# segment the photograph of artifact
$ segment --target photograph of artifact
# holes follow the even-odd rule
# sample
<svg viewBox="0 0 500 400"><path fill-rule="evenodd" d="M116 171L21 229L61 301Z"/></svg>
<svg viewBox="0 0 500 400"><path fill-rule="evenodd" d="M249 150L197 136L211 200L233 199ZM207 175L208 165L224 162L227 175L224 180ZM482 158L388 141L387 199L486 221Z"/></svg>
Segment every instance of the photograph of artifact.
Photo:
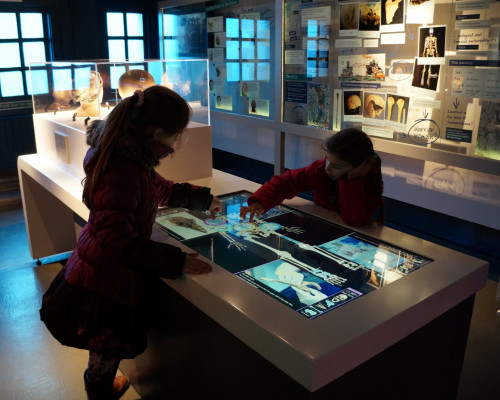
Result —
<svg viewBox="0 0 500 400"><path fill-rule="evenodd" d="M122 99L132 96L136 90L144 90L150 87L155 85L155 81L152 75L148 72L144 70L133 69L128 71L121 75L118 81L118 90L119 94Z"/></svg>
<svg viewBox="0 0 500 400"><path fill-rule="evenodd" d="M500 160L500 102L495 102L483 101L481 105L481 111L478 132L477 141L474 154L480 156L498 160Z"/></svg>
<svg viewBox="0 0 500 400"><path fill-rule="evenodd" d="M359 17L360 13L359 8L359 3L351 3L347 4L340 4L340 31L347 30L358 30L359 26Z"/></svg>
<svg viewBox="0 0 500 400"><path fill-rule="evenodd" d="M402 24L404 23L405 7L405 0L382 0L381 5L381 14L382 18L381 23L383 25L391 25Z"/></svg>
<svg viewBox="0 0 500 400"><path fill-rule="evenodd" d="M268 117L269 115L269 100L264 99L260 99L250 98L249 101L249 114L259 115Z"/></svg>
<svg viewBox="0 0 500 400"><path fill-rule="evenodd" d="M419 64L444 64L444 60L446 40L446 26L433 26L429 27L419 27Z"/></svg>
<svg viewBox="0 0 500 400"><path fill-rule="evenodd" d="M362 101L361 102L362 95L361 91L343 91L344 101L344 115L361 115Z"/></svg>
<svg viewBox="0 0 500 400"><path fill-rule="evenodd" d="M95 71L90 71L89 77L89 81L85 84L83 88L74 89L72 94L74 101L79 102L80 106L76 110L74 115L78 117L94 117L99 116L100 105L103 97L103 81L99 73Z"/></svg>
<svg viewBox="0 0 500 400"><path fill-rule="evenodd" d="M339 56L338 61L339 81L385 81L385 54L365 54L363 55Z"/></svg>
<svg viewBox="0 0 500 400"><path fill-rule="evenodd" d="M225 47L226 45L226 34L223 32L219 32L215 34L215 47Z"/></svg>
<svg viewBox="0 0 500 400"><path fill-rule="evenodd" d="M216 98L215 108L218 109L222 109L226 110L231 111L233 110L232 97L231 95L217 95Z"/></svg>
<svg viewBox="0 0 500 400"><path fill-rule="evenodd" d="M431 91L437 91L439 78L440 65L418 65L417 59L415 59L414 69L413 72L412 87L418 88L422 88L427 89Z"/></svg>
<svg viewBox="0 0 500 400"><path fill-rule="evenodd" d="M207 18L207 32L219 32L223 31L223 17L221 16L216 16L218 17Z"/></svg>
<svg viewBox="0 0 500 400"><path fill-rule="evenodd" d="M259 98L260 94L260 84L259 82L251 81L242 81L240 85L240 95L244 97L252 97Z"/></svg>
<svg viewBox="0 0 500 400"><path fill-rule="evenodd" d="M376 119L385 119L385 104L386 106L385 94L380 94L368 92L364 92L364 98L363 117L367 118Z"/></svg>
<svg viewBox="0 0 500 400"><path fill-rule="evenodd" d="M284 122L287 122L299 125L307 125L307 104L291 103L285 103L285 107Z"/></svg>
<svg viewBox="0 0 500 400"><path fill-rule="evenodd" d="M323 84L308 84L308 125L318 126L327 129L329 126L330 93L329 85Z"/></svg>
<svg viewBox="0 0 500 400"><path fill-rule="evenodd" d="M406 124L408 113L409 101L409 97L400 96L393 94L387 93L386 110L386 120L396 122L399 124Z"/></svg>
<svg viewBox="0 0 500 400"><path fill-rule="evenodd" d="M380 31L381 13L381 3L379 2L377 3L360 3L359 26L360 31Z"/></svg>
<svg viewBox="0 0 500 400"><path fill-rule="evenodd" d="M432 24L434 19L435 0L409 0L407 9L406 18L406 24Z"/></svg>

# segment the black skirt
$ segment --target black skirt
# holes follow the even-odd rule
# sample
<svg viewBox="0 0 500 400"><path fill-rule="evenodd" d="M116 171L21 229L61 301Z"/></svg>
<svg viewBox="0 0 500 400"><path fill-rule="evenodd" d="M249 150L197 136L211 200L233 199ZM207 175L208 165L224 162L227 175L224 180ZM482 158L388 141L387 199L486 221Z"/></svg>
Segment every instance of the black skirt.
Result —
<svg viewBox="0 0 500 400"><path fill-rule="evenodd" d="M126 358L133 358L143 352L147 345L148 321L147 300L137 307L129 307L115 302L108 298L96 293L68 283L64 278L66 266L57 274L50 286L43 296L40 312L41 319L52 334L61 344L82 349L86 349L98 353L107 354L121 359Z"/></svg>

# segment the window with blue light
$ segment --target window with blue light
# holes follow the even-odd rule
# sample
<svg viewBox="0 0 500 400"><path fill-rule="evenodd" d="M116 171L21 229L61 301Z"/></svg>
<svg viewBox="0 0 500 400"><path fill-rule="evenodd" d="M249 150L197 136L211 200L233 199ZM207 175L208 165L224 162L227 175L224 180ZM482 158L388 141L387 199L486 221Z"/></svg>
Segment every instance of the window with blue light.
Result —
<svg viewBox="0 0 500 400"><path fill-rule="evenodd" d="M239 60L240 58L240 51L239 53L240 46L240 42L235 40L227 40L226 43L226 58L229 60Z"/></svg>
<svg viewBox="0 0 500 400"><path fill-rule="evenodd" d="M229 38L239 38L239 19L235 18L226 18L226 37Z"/></svg>
<svg viewBox="0 0 500 400"><path fill-rule="evenodd" d="M239 67L239 63L232 63L228 62L227 65L227 81L230 82L236 82L240 80Z"/></svg>
<svg viewBox="0 0 500 400"><path fill-rule="evenodd" d="M21 7L9 7L9 11L0 13L0 100L16 99L29 96L33 93L47 93L49 84L47 70L42 68L34 74L35 80L30 74L30 66L34 63L44 63L50 60L50 45L46 23L48 17L42 12L26 11L20 12Z"/></svg>
<svg viewBox="0 0 500 400"><path fill-rule="evenodd" d="M124 12L106 12L107 32L108 54L109 60L113 62L126 62L124 61L140 62L144 61L145 57L144 34L144 28L143 15L140 13Z"/></svg>

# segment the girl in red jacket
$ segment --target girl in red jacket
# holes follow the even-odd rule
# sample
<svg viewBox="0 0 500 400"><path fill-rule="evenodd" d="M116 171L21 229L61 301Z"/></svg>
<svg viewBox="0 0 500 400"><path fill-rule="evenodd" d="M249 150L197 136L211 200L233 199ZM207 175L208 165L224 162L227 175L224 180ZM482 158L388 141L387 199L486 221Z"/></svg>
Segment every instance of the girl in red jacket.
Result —
<svg viewBox="0 0 500 400"><path fill-rule="evenodd" d="M378 212L377 222L382 224L384 219L383 204L383 183L381 173L381 160L375 152L370 138L361 130L354 128L347 128L329 137L325 142L323 148L327 153L325 158L316 161L306 167L287 171L283 175L273 177L253 194L248 198L248 207L242 207L240 215L244 220L249 212L250 223L255 215L259 216L275 206L304 192L313 190L313 199L316 204L339 213L345 223L352 226L363 226L371 224L374 217Z"/></svg>
<svg viewBox="0 0 500 400"><path fill-rule="evenodd" d="M43 298L40 314L42 319L55 338L65 345L89 350L89 363L84 375L85 388L89 399L115 399L120 397L129 386L128 378L115 376L121 359L134 357L145 350L147 337L147 313L146 297L148 284L159 276L174 279L183 273L198 274L209 272L212 267L198 258L196 254L186 254L178 247L150 240L158 206L181 207L198 210L209 210L213 218L220 209L220 200L210 194L210 189L183 184L176 184L161 177L155 170L161 159L173 152L172 146L186 128L192 111L182 97L166 87L154 86L121 100L105 121L95 122L90 126L89 136L91 147L84 160L85 173L83 199L90 211L88 222L81 231L77 245L63 269L56 277Z"/></svg>

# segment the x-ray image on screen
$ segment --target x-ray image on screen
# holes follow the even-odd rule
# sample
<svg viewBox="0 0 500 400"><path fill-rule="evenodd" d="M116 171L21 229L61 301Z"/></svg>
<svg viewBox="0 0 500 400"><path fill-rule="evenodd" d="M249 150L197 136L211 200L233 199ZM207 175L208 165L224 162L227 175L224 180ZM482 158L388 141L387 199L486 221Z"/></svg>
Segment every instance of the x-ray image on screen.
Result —
<svg viewBox="0 0 500 400"><path fill-rule="evenodd" d="M349 229L299 211L291 207L279 205L250 222L240 218L240 207L247 205L246 201L250 193L243 191L218 197L222 200L222 211L213 220L208 213L177 208L159 210L155 225L187 246L283 304L309 318L315 318L321 315L406 276L432 261L420 255L377 240Z"/></svg>

